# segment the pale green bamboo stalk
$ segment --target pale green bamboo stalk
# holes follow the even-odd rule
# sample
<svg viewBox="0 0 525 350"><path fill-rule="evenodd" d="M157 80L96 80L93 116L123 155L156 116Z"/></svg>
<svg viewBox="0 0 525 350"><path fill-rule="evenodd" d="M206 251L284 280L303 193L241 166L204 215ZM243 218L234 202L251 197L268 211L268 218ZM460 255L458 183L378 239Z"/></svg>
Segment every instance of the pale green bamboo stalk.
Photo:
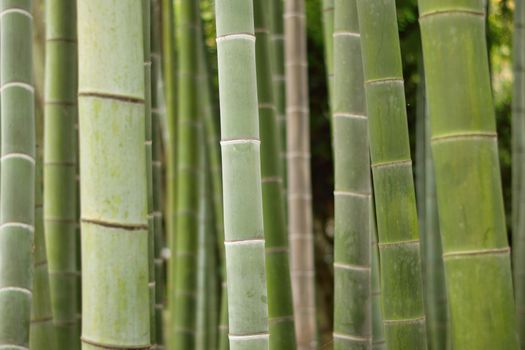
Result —
<svg viewBox="0 0 525 350"><path fill-rule="evenodd" d="M288 200L288 228L291 250L291 271L295 318L296 340L299 349L315 349L317 345L317 328L315 298L315 278L311 180L310 167L310 152L309 111L306 40L306 24L304 0L286 0L284 16L285 20L285 49L287 118Z"/></svg>
<svg viewBox="0 0 525 350"><path fill-rule="evenodd" d="M371 254L371 224L373 224L372 197L368 132L368 121L366 106L360 36L356 0L335 0L333 5L335 9L333 32L333 69L334 75L333 86L333 122L335 182L334 196L335 200L334 284L334 349L372 349Z"/></svg>
<svg viewBox="0 0 525 350"><path fill-rule="evenodd" d="M485 10L481 1L419 0L419 6L426 79L428 110L431 120L432 137L431 141L435 170L435 174L447 293L450 313L450 326L451 344L454 349L518 349L510 259L510 251L507 240L497 145L496 125L492 98L485 31Z"/></svg>
<svg viewBox="0 0 525 350"><path fill-rule="evenodd" d="M216 7L218 60L221 119L224 203L225 241L226 264L228 280L228 294L229 332L230 348L234 350L245 349L256 350L269 349L269 333L265 263L262 197L260 159L259 122L258 113L253 0L216 0Z"/></svg>
<svg viewBox="0 0 525 350"><path fill-rule="evenodd" d="M46 252L46 244L44 232L43 204L42 191L42 159L39 153L37 144L37 153L35 195L35 229L34 240L33 263L33 292L31 310L31 319L29 349L34 350L56 350L56 334L53 322L50 294L50 289L48 269L48 264ZM42 116L42 109L39 109L39 115Z"/></svg>
<svg viewBox="0 0 525 350"><path fill-rule="evenodd" d="M371 234L372 256L372 282L371 286L372 296L372 350L386 350L387 348L384 333L383 315L381 301L380 268L379 251L377 239L377 234L375 218L373 215L371 218L372 221L371 226L372 231ZM372 205L372 212L375 213L375 209Z"/></svg>
<svg viewBox="0 0 525 350"><path fill-rule="evenodd" d="M163 313L165 306L165 269L164 262L162 258L162 251L165 246L162 205L163 180L162 173L163 169L162 160L162 124L161 119L165 111L164 87L162 79L161 40L161 5L160 0L152 0L151 9L151 53L152 67L151 74L152 140L152 173L154 236L154 258L155 280L155 336L157 349L161 349L164 342L164 334Z"/></svg>
<svg viewBox="0 0 525 350"><path fill-rule="evenodd" d="M200 15L199 2L191 0L175 0L174 4L176 16L176 32L178 44L178 93L177 176L177 201L176 236L175 249L173 256L175 267L174 274L174 287L173 302L170 307L171 323L170 337L173 350L180 350L190 349L195 346L197 277L194 268L197 263L198 203L198 147L199 143L198 134L198 127L200 123L197 76L198 72L198 19Z"/></svg>
<svg viewBox="0 0 525 350"><path fill-rule="evenodd" d="M44 218L49 264L52 308L57 340L57 350L80 349L80 321L78 315L78 303L79 283L77 261L77 247L79 237L77 233L77 190L76 186L77 140L75 126L77 122L77 44L76 21L76 1L62 0L49 0L46 6L46 59L45 92L45 112L46 116L44 142Z"/></svg>
<svg viewBox="0 0 525 350"><path fill-rule="evenodd" d="M1 151L2 175L0 181L0 262L0 347L8 349L29 347L29 328L32 291L32 251L34 227L35 193L35 144L34 87L32 77L32 21L30 0L21 0L16 2L4 1L0 2L0 36L1 48L0 53L1 105Z"/></svg>
<svg viewBox="0 0 525 350"><path fill-rule="evenodd" d="M383 313L385 329L385 340L389 349L425 349L427 345L421 274L420 248L416 205L410 153L400 50L395 4L395 0L357 0L361 35L367 105L369 120L370 148L373 174L375 202L381 264L381 282Z"/></svg>
<svg viewBox="0 0 525 350"><path fill-rule="evenodd" d="M294 327L293 306L287 236L284 206L282 173L279 159L280 147L272 80L271 51L270 32L268 24L268 8L264 0L254 0L254 8L256 47L257 89L258 95L259 124L261 143L261 166L263 205L263 219L265 231L266 247L266 257L270 343L271 349L292 349L296 347Z"/></svg>
<svg viewBox="0 0 525 350"><path fill-rule="evenodd" d="M150 349L150 321L148 280L147 169L146 171L144 90L142 0L123 1L117 0L79 0L78 5L79 60L79 94L82 244L82 295L83 311L82 334L82 349L119 348Z"/></svg>

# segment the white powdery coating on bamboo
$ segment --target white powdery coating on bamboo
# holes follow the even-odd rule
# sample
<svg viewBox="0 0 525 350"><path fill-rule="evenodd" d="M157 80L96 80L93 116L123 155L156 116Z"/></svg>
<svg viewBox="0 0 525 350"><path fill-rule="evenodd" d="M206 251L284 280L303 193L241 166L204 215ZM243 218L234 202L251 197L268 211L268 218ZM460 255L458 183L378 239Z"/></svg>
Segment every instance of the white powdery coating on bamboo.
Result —
<svg viewBox="0 0 525 350"><path fill-rule="evenodd" d="M25 10L21 9L8 9L6 10L5 10L0 13L0 17L2 17L5 15L10 14L14 14L14 13L23 15L31 19L32 21L33 17L32 14L29 12Z"/></svg>
<svg viewBox="0 0 525 350"><path fill-rule="evenodd" d="M13 158L23 159L28 161L32 164L35 165L35 159L31 156L26 154L20 153L11 153L5 155L0 158L0 161L2 161Z"/></svg>
<svg viewBox="0 0 525 350"><path fill-rule="evenodd" d="M248 40L254 42L255 42L256 38L255 35L247 33L237 33L233 34L229 34L222 36L220 36L216 38L216 42L218 43L230 40Z"/></svg>
<svg viewBox="0 0 525 350"><path fill-rule="evenodd" d="M339 263L337 263L337 262L333 264L335 268L347 270L360 271L370 272L371 271L371 267L369 266L361 266L349 264Z"/></svg>
<svg viewBox="0 0 525 350"><path fill-rule="evenodd" d="M260 244L264 245L265 244L265 240L263 239L248 239L246 240L226 241L224 242L225 246L245 245L249 245L254 244L252 245Z"/></svg>
<svg viewBox="0 0 525 350"><path fill-rule="evenodd" d="M28 224L16 222L9 222L1 225L0 226L0 230L6 228L13 227L26 229L31 232L34 232L34 226Z"/></svg>
<svg viewBox="0 0 525 350"><path fill-rule="evenodd" d="M233 341L238 340L264 340L269 339L269 333L263 333L261 334L241 335L234 335L230 334L228 335L229 339Z"/></svg>
<svg viewBox="0 0 525 350"><path fill-rule="evenodd" d="M337 339L341 339L356 342L371 342L372 340L372 338L368 336L368 337L355 336L337 333L333 333L333 337Z"/></svg>
<svg viewBox="0 0 525 350"><path fill-rule="evenodd" d="M0 288L0 293L5 292L18 292L23 293L30 296L31 298L32 294L32 291L28 289L19 287L2 287L4 288Z"/></svg>
<svg viewBox="0 0 525 350"><path fill-rule="evenodd" d="M231 140L224 140L220 142L221 146L233 145L240 144L250 144L260 145L261 141L257 139L235 139Z"/></svg>
<svg viewBox="0 0 525 350"><path fill-rule="evenodd" d="M30 84L23 82L10 82L3 84L0 88L0 92L2 92L7 89L9 88L16 87L24 89L31 92L32 93L34 93L35 89L33 88L35 87Z"/></svg>
<svg viewBox="0 0 525 350"><path fill-rule="evenodd" d="M352 37L359 38L361 37L360 33L356 32L342 31L337 31L339 32L334 32L333 35L334 38L339 37Z"/></svg>
<svg viewBox="0 0 525 350"><path fill-rule="evenodd" d="M333 117L336 118L358 119L361 120L368 120L368 117L365 115L356 114L348 113L336 112L338 113L334 113Z"/></svg>

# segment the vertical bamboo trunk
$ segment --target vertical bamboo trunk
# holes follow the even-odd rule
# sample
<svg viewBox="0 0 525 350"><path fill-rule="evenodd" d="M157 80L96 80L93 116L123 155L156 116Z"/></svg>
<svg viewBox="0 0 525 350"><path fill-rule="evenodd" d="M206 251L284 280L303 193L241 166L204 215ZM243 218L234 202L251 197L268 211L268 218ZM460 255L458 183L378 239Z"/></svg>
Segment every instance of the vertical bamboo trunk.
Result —
<svg viewBox="0 0 525 350"><path fill-rule="evenodd" d="M260 158L259 124L257 90L253 0L216 0L218 62L221 120L221 142L223 166L224 212L226 265L228 280L229 341L231 350L247 349L256 350L269 348L268 312L265 265L263 217Z"/></svg>
<svg viewBox="0 0 525 350"><path fill-rule="evenodd" d="M383 350L387 349L384 333L383 312L382 313L381 299L380 266L376 227L375 216L372 216L371 230L372 229L371 235L372 253L372 282L371 286L372 294L372 350ZM375 213L375 208L373 207L373 213Z"/></svg>
<svg viewBox="0 0 525 350"><path fill-rule="evenodd" d="M279 158L280 148L272 81L270 30L268 24L268 11L269 7L265 5L265 0L254 0L255 20L256 48L257 83L259 120L261 142L261 167L263 203L263 211L266 245L266 257L269 323L270 327L270 348L275 349L292 349L296 347L294 328L294 319L288 248L288 237L286 229L285 213L283 205L283 184Z"/></svg>
<svg viewBox="0 0 525 350"><path fill-rule="evenodd" d="M383 312L386 342L389 349L426 349L425 319L421 278L420 248L416 206L408 134L399 40L397 26L395 0L357 0L362 43L366 95L369 119L370 146L374 185L374 190L381 265L381 281Z"/></svg>
<svg viewBox="0 0 525 350"><path fill-rule="evenodd" d="M291 249L291 273L292 281L297 344L299 349L315 349L317 345L317 328L316 321L314 248L310 162L309 110L306 44L306 19L304 9L304 0L285 0L285 40L287 119L288 197L288 220Z"/></svg>
<svg viewBox="0 0 525 350"><path fill-rule="evenodd" d="M283 180L283 184L282 188L285 214L287 211L286 203L287 181L286 137L286 103L285 80L284 53L284 31L283 4L283 0L269 0L269 14L268 12L270 32L272 76L275 110L277 121L277 128L279 136L280 152L279 156L281 160L281 176Z"/></svg>
<svg viewBox="0 0 525 350"><path fill-rule="evenodd" d="M53 323L48 268L48 262L46 252L46 243L44 233L43 204L42 191L42 159L39 154L37 144L37 154L35 196L35 227L34 240L33 263L33 292L31 310L31 319L29 348L32 350L56 350L56 334Z"/></svg>
<svg viewBox="0 0 525 350"><path fill-rule="evenodd" d="M371 262L371 222L373 225L372 198L368 133L368 121L365 96L359 27L356 0L334 0L335 12L333 32L334 53L333 108L335 187L334 195L335 201L334 283L334 349L371 349L372 345Z"/></svg>
<svg viewBox="0 0 525 350"><path fill-rule="evenodd" d="M424 75L423 58L421 53L418 57L418 68L419 80L416 93L416 110L415 133L415 176L416 198L418 214L418 219L422 245L422 252L423 258L422 262L423 270L424 272L426 263L424 253L426 225L426 212L425 208L426 202L425 197L426 169L426 165L425 161L426 157L426 137L425 139L426 132L425 127L426 115L426 111L424 79ZM425 274L423 279L425 285Z"/></svg>
<svg viewBox="0 0 525 350"><path fill-rule="evenodd" d="M324 51L325 65L327 81L329 101L330 108L332 108L334 103L334 90L333 92L334 84L334 39L333 35L334 29L334 22L335 18L334 11L334 0L322 0L322 12L323 10L322 18L323 24L324 46Z"/></svg>
<svg viewBox="0 0 525 350"><path fill-rule="evenodd" d="M421 29L426 72L426 85L432 129L432 149L435 169L440 225L442 236L447 295L449 304L452 346L456 349L490 349L497 348L514 349L518 348L510 264L510 250L507 242L499 166L494 108L492 100L485 33L485 11L481 2L420 0L419 4Z"/></svg>
<svg viewBox="0 0 525 350"><path fill-rule="evenodd" d="M49 264L52 308L57 340L57 350L80 349L80 325L78 315L78 294L79 290L77 268L77 248L78 243L77 226L77 209L76 166L77 162L76 145L77 140L75 126L77 122L77 44L76 21L76 1L62 0L52 0L47 2L46 41L45 115L44 158L44 220Z"/></svg>
<svg viewBox="0 0 525 350"><path fill-rule="evenodd" d="M164 280L165 276L164 262L161 255L165 243L163 225L162 200L162 194L163 190L162 185L162 141L161 120L164 110L164 96L162 80L161 43L161 29L160 25L161 17L161 5L160 0L153 0L151 6L151 51L152 67L151 84L152 152L152 180L153 200L154 254L155 284L155 336L157 347L161 348L164 343L163 320L163 315L165 299L165 284Z"/></svg>
<svg viewBox="0 0 525 350"><path fill-rule="evenodd" d="M7 349L27 348L29 344L29 328L32 291L32 251L34 227L35 191L35 139L34 90L32 76L32 29L31 0L15 2L3 0L0 5L0 36L1 48L0 52L1 106L1 151L2 175L0 181L0 261L0 346Z"/></svg>
<svg viewBox="0 0 525 350"><path fill-rule="evenodd" d="M147 176L145 146L145 124L143 51L142 2L138 0L127 1L113 0L80 0L78 4L79 62L79 95L82 240L82 295L83 311L82 334L82 349L119 348L150 349L150 320L148 282Z"/></svg>

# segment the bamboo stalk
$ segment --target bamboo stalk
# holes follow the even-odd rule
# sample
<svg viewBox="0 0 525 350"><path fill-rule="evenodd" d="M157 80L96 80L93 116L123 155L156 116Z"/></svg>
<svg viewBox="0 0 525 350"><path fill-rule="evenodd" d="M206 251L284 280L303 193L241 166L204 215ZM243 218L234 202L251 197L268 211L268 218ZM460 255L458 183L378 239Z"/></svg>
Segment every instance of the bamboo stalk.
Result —
<svg viewBox="0 0 525 350"><path fill-rule="evenodd" d="M76 168L77 161L76 146L77 139L75 127L77 120L77 44L76 21L76 1L60 0L52 0L47 2L46 45L45 112L46 116L44 143L44 186L45 190L44 207L44 218L49 264L52 308L57 339L57 349L80 349L80 324L78 314L78 301L79 285L76 249L79 237L76 232L77 218L77 207Z"/></svg>
<svg viewBox="0 0 525 350"><path fill-rule="evenodd" d="M334 77L333 84L333 105L335 188L334 194L335 200L334 287L334 349L372 349L371 262L371 224L373 224L372 199L368 129L361 49L361 42L356 4L356 0L334 0L335 12L333 32Z"/></svg>
<svg viewBox="0 0 525 350"><path fill-rule="evenodd" d="M226 265L228 280L228 290L229 338L231 350L246 349L269 349L267 296L265 267L263 217L260 161L259 121L257 106L257 92L253 0L216 0L217 37L221 123L221 142L223 166L224 212Z"/></svg>
<svg viewBox="0 0 525 350"><path fill-rule="evenodd" d="M292 349L296 347L294 328L293 306L288 249L288 240L283 203L283 184L279 159L280 147L272 80L271 51L270 32L267 20L269 7L265 6L264 0L254 0L256 47L257 87L258 97L259 123L261 142L261 165L263 208L263 217L265 232L269 322L270 326L270 348L275 349Z"/></svg>
<svg viewBox="0 0 525 350"><path fill-rule="evenodd" d="M15 2L5 1L0 2L0 41L2 45L0 52L1 106L1 151L2 175L0 181L0 261L0 347L9 348L27 348L29 344L29 327L32 290L32 251L34 227L35 191L35 139L34 94L32 60L32 29L31 0Z"/></svg>
<svg viewBox="0 0 525 350"><path fill-rule="evenodd" d="M288 220L291 251L291 271L295 317L295 324L297 344L299 349L313 349L317 347L317 335L315 295L314 239L313 235L311 177L310 170L310 150L308 84L306 56L306 20L304 12L304 0L285 0L285 48L287 116L288 199Z"/></svg>
<svg viewBox="0 0 525 350"><path fill-rule="evenodd" d="M82 295L83 311L82 334L82 349L119 348L150 349L150 320L148 282L148 241L146 161L145 142L145 124L143 51L142 2L137 0L123 2L119 0L80 0L78 5L79 61L79 94L82 244Z"/></svg>
<svg viewBox="0 0 525 350"><path fill-rule="evenodd" d="M371 154L381 266L381 278L382 300L386 342L389 349L426 349L426 336L421 277L420 248L416 206L410 154L399 41L397 26L395 0L358 0L358 13L361 33L366 94L369 120L370 150Z"/></svg>
<svg viewBox="0 0 525 350"><path fill-rule="evenodd" d="M323 10L322 18L323 26L324 48L325 67L327 80L328 94L330 103L329 104L330 108L332 108L334 104L334 36L333 38L335 14L334 13L334 0L322 0L322 12Z"/></svg>
<svg viewBox="0 0 525 350"><path fill-rule="evenodd" d="M496 125L491 92L487 46L485 38L485 10L481 2L420 0L419 4L429 112L431 118L432 150L434 162L446 284L450 313L450 331L452 347L456 349L488 349L497 348L514 349L518 348L510 264L510 251L507 241L497 146Z"/></svg>
<svg viewBox="0 0 525 350"><path fill-rule="evenodd" d="M373 215L371 219L372 221L371 225L372 233L371 231L372 257L372 282L371 286L372 296L372 350L387 350L384 332L383 313L381 303L382 296L381 298L380 272L379 249L377 239L377 234L375 218ZM375 213L375 208L372 206L372 212Z"/></svg>

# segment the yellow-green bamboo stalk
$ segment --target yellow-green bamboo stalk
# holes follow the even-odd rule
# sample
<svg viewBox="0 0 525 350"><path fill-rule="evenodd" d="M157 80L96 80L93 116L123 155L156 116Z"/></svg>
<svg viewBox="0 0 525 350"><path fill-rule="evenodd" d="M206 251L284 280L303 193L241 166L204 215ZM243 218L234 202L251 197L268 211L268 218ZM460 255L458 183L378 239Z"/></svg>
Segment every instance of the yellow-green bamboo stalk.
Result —
<svg viewBox="0 0 525 350"><path fill-rule="evenodd" d="M269 349L268 313L264 249L265 245L263 223L262 194L260 160L259 122L258 113L253 0L216 0L216 6L218 55L223 171L225 242L226 264L228 283L229 340L231 350L247 349L260 350Z"/></svg>
<svg viewBox="0 0 525 350"><path fill-rule="evenodd" d="M372 231L371 233L372 255L372 282L371 286L372 300L372 350L383 350L387 349L384 333L383 313L381 303L381 295L380 272L379 249L378 247L375 217L372 216L371 221L372 219L371 227ZM375 213L375 208L373 208L373 212Z"/></svg>
<svg viewBox="0 0 525 350"><path fill-rule="evenodd" d="M485 31L485 9L481 1L459 0L419 0L419 6L425 69L428 109L431 120L432 144L436 183L446 285L450 314L450 328L451 344L454 349L517 349L518 345L510 263L510 250L508 246L499 165L494 107L492 98Z"/></svg>
<svg viewBox="0 0 525 350"><path fill-rule="evenodd" d="M2 1L0 5L0 40L2 47L0 51L1 111L1 167L2 175L0 181L0 266L0 348L13 349L27 349L29 345L29 328L32 291L32 251L34 227L35 193L35 138L34 93L32 61L32 21L30 0Z"/></svg>
<svg viewBox="0 0 525 350"><path fill-rule="evenodd" d="M77 185L76 181L77 147L77 139L75 127L77 123L77 44L76 21L76 1L64 0L49 0L46 6L46 59L45 94L44 177L44 220L49 264L52 305L58 350L80 349L80 324L78 314L78 303L79 283L77 261L77 248L79 236L77 234Z"/></svg>
<svg viewBox="0 0 525 350"><path fill-rule="evenodd" d="M104 348L150 349L150 321L148 279L147 169L146 171L144 90L142 0L79 0L78 5L79 61L79 94L82 244L82 299L83 307L82 336L82 350L92 350Z"/></svg>
<svg viewBox="0 0 525 350"><path fill-rule="evenodd" d="M369 120L370 150L373 174L375 203L380 254L382 300L386 342L389 349L425 349L427 345L421 274L420 248L416 205L410 153L400 50L395 4L395 0L357 0L359 22L361 35L367 105Z"/></svg>
<svg viewBox="0 0 525 350"><path fill-rule="evenodd" d="M306 40L306 24L304 0L286 0L284 13L285 23L285 54L286 76L287 123L288 194L288 227L291 251L291 271L295 318L296 340L299 349L315 349L317 345L317 334L315 296L314 244L312 214L312 201L310 163L310 152L309 113Z"/></svg>

